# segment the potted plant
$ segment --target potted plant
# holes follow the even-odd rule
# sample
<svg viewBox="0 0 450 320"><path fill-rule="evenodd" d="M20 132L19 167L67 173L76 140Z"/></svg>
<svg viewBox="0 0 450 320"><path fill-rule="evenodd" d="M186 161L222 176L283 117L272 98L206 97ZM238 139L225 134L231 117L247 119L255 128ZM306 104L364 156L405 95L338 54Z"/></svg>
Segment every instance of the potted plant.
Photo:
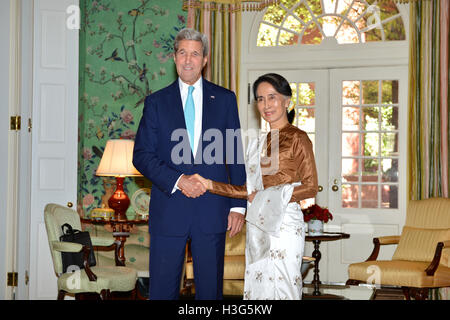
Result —
<svg viewBox="0 0 450 320"><path fill-rule="evenodd" d="M304 220L308 225L308 231L309 235L321 235L323 232L323 224L328 222L328 221L333 219L331 212L327 208L323 208L316 204L313 204L307 208L302 210L304 216Z"/></svg>

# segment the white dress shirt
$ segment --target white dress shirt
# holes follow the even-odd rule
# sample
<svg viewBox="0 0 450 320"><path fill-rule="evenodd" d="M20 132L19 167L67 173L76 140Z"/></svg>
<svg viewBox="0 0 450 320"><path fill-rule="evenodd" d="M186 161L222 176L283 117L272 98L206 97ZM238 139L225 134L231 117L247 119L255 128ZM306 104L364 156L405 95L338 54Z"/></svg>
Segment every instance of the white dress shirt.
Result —
<svg viewBox="0 0 450 320"><path fill-rule="evenodd" d="M202 77L200 77L193 85L195 89L192 93L195 108L194 135L194 148L193 152L194 158L197 151L199 139L202 131L202 122L203 100L203 94ZM184 110L188 94L188 89L190 85L183 82L179 77L178 80L183 108ZM235 207L230 209L230 211L238 212L244 215L246 209L241 207ZM173 194L178 188L178 183L183 173L177 180L172 191Z"/></svg>
<svg viewBox="0 0 450 320"><path fill-rule="evenodd" d="M202 103L203 99L202 84L202 78L200 77L194 85L193 84L194 89L192 93L195 109L194 132L194 148L193 153L194 158L197 150L199 137L200 137L202 128ZM188 89L190 85L185 83L179 78L179 85L181 98L183 106L184 111L188 94Z"/></svg>

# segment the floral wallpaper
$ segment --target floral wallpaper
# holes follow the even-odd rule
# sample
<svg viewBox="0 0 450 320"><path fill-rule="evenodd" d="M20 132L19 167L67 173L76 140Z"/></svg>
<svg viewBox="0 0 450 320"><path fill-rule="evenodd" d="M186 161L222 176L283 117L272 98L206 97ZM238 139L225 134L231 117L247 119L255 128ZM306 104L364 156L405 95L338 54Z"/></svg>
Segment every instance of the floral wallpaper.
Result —
<svg viewBox="0 0 450 320"><path fill-rule="evenodd" d="M142 112L144 99L149 94L173 82L177 78L172 56L173 40L178 31L186 26L186 12L182 10L182 0L96 0L79 0L81 9L79 91L78 210L82 214L87 214L93 209L105 203L115 188L113 178L97 177L95 173L108 139L134 139ZM125 178L125 188L130 199L136 191L143 187L150 188L152 183L144 178ZM131 205L127 214L133 215L133 209Z"/></svg>

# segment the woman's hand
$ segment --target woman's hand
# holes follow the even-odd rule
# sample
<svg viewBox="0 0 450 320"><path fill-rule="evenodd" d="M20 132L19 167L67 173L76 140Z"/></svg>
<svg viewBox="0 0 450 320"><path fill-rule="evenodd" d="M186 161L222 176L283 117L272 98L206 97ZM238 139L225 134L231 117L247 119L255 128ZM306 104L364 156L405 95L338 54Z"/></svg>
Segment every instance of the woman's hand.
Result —
<svg viewBox="0 0 450 320"><path fill-rule="evenodd" d="M212 181L209 179L207 179L198 174L193 174L195 175L192 175L191 179L194 179L200 182L207 190L211 190L213 188L212 185Z"/></svg>
<svg viewBox="0 0 450 320"><path fill-rule="evenodd" d="M254 191L254 192L248 195L248 201L251 203L256 195L257 191Z"/></svg>

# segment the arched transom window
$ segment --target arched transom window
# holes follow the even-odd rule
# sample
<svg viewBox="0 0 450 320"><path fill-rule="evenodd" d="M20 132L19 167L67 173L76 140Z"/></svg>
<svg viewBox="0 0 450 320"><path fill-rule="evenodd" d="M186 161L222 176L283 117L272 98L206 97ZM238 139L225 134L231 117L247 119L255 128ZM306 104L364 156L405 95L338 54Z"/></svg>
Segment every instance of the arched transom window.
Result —
<svg viewBox="0 0 450 320"><path fill-rule="evenodd" d="M363 0L280 0L278 4L268 7L260 24L257 39L257 46L264 47L299 45L313 45L320 44L324 41L331 41L339 44L360 43L379 41L388 41L405 40L405 30L401 16L395 3L391 1Z"/></svg>

